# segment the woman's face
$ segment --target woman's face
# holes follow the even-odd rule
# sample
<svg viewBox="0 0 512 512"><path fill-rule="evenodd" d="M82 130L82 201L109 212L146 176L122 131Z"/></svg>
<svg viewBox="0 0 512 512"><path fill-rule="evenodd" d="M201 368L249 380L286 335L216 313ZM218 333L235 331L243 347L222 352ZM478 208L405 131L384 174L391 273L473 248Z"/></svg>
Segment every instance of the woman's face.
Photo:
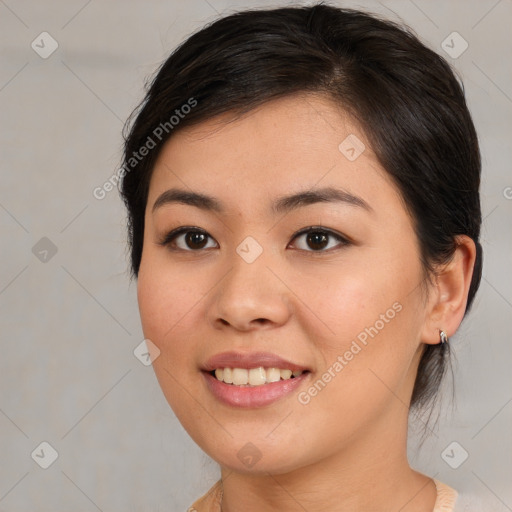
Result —
<svg viewBox="0 0 512 512"><path fill-rule="evenodd" d="M227 115L178 132L165 144L153 171L146 210L143 252L138 281L138 297L144 335L161 351L152 364L165 396L181 423L198 445L221 465L240 471L283 473L350 453L361 445L387 446L405 432L409 401L419 358L427 307L419 250L411 220L393 183L378 163L361 129L327 99L317 96L295 95L268 103L239 120L226 124ZM251 387L221 382L207 372L213 368L240 368L231 373L233 379L281 378L281 372L253 369L260 366L286 370L307 369L300 377ZM214 201L172 200L170 189L208 196ZM207 367L211 357L234 351L241 359L224 358ZM166 237L179 227L188 227L188 232ZM295 201L282 198L305 193L311 194ZM281 357L285 362L272 361L271 356ZM313 194L325 193L323 202Z"/></svg>

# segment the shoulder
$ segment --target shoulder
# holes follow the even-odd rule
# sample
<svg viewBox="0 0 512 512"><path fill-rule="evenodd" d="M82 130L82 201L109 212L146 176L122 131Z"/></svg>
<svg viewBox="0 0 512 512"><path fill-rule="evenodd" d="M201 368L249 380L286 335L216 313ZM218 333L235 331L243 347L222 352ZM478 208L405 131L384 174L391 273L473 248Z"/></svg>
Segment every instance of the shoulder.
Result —
<svg viewBox="0 0 512 512"><path fill-rule="evenodd" d="M434 508L434 512L455 512L454 506L458 498L458 494L456 490L434 478L433 478L437 491L437 497Z"/></svg>
<svg viewBox="0 0 512 512"><path fill-rule="evenodd" d="M438 480L433 479L436 485L438 495L434 510L433 512L510 512L510 509L489 493L484 494L478 493L473 490L464 489L459 492Z"/></svg>
<svg viewBox="0 0 512 512"><path fill-rule="evenodd" d="M222 482L223 481L219 480L211 487L207 493L193 503L187 510L187 512L221 512L220 505L222 497Z"/></svg>
<svg viewBox="0 0 512 512"><path fill-rule="evenodd" d="M462 491L459 494L455 504L454 512L508 512L511 510L496 499L492 496L487 498L480 494L469 491L466 492Z"/></svg>

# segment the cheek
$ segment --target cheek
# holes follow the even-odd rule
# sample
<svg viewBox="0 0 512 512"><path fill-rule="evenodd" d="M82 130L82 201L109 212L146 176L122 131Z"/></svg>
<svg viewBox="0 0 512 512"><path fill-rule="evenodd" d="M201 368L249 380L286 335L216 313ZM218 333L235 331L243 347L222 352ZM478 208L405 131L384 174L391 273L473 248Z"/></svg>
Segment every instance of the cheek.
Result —
<svg viewBox="0 0 512 512"><path fill-rule="evenodd" d="M141 264L137 287L139 309L144 337L152 341L160 351L158 357L153 361L152 366L166 400L188 430L194 428L195 423L199 421L197 414L190 406L190 399L184 388L194 394L193 386L198 386L195 363L191 362L198 349L196 345L199 341L192 335L198 322L194 316L199 300L197 286L187 285L186 279L154 264L154 259L149 265Z"/></svg>
<svg viewBox="0 0 512 512"><path fill-rule="evenodd" d="M415 270L411 268L411 275L397 278L397 271L391 272L376 265L366 264L371 260L369 257L367 261L351 262L326 267L303 278L300 287L300 297L304 304L303 312L310 312L308 325L304 316L303 323L313 329L310 333L311 339L321 341L327 348L342 349L346 343L358 337L364 342L366 329L375 326L379 332L389 330L391 325L397 323L397 312L409 291L407 282L412 281ZM316 323L311 319L316 318Z"/></svg>
<svg viewBox="0 0 512 512"><path fill-rule="evenodd" d="M194 307L198 302L202 292L198 288L198 284L186 279L175 272L170 272L166 266L159 264L158 260L148 258L141 263L137 286L137 292L140 315L144 336L149 339L158 346L162 353L166 353L173 349L172 340L176 333L182 331L194 314Z"/></svg>
<svg viewBox="0 0 512 512"><path fill-rule="evenodd" d="M314 340L321 355L320 373L329 371L336 376L328 386L332 390L324 395L328 399L346 400L355 406L362 395L382 399L381 391L386 392L386 383L393 389L399 388L407 374L419 343L418 334L422 317L421 310L422 301L421 288L415 284L421 280L421 266L411 257L398 261L396 252L387 264L382 253L379 260L372 255L365 260L352 262L336 272L332 267L324 276L313 277L302 290L310 290L304 296L304 301L318 316L317 324L310 323L310 338ZM371 261L380 261L379 265L370 265ZM319 337L319 326L324 334ZM415 255L412 249L408 255Z"/></svg>
<svg viewBox="0 0 512 512"><path fill-rule="evenodd" d="M374 280L366 285L352 276L345 283L343 290L338 290L331 306L333 320L331 325L336 335L328 339L323 348L324 367L318 376L320 381L302 397L304 402L310 400L318 415L324 417L325 422L332 422L333 418L327 413L330 404L336 403L346 414L346 425L349 430L357 428L356 423L371 423L390 404L396 402L399 408L408 400L407 392L412 369L411 364L419 343L418 337L421 297L419 289L411 294L406 281L387 282Z"/></svg>

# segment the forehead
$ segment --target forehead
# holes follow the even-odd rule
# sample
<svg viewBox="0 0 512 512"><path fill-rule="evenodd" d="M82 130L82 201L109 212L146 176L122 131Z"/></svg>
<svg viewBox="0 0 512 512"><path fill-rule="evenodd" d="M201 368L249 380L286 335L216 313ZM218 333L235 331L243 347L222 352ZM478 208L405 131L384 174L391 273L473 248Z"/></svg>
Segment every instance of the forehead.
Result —
<svg viewBox="0 0 512 512"><path fill-rule="evenodd" d="M178 131L168 142L167 146L174 148L179 145L187 145L211 150L216 147L220 151L236 156L238 147L247 156L254 156L252 150L263 160L266 154L270 157L286 153L300 155L310 151L333 149L338 150L338 145L349 135L356 136L365 146L365 157L376 159L362 129L353 118L332 100L324 95L309 93L299 93L268 101L244 114L228 112ZM229 141L229 145L221 147L218 145ZM261 152L263 144L265 151Z"/></svg>
<svg viewBox="0 0 512 512"><path fill-rule="evenodd" d="M216 196L234 199L247 204L252 200L261 201L296 190L312 189L317 186L341 186L348 191L371 198L384 192L395 196L397 191L388 174L380 165L363 131L352 118L328 98L310 94L300 94L270 101L238 118L232 113L226 113L176 132L163 147L155 165L150 185L148 205L165 189L178 185L182 188L198 189Z"/></svg>

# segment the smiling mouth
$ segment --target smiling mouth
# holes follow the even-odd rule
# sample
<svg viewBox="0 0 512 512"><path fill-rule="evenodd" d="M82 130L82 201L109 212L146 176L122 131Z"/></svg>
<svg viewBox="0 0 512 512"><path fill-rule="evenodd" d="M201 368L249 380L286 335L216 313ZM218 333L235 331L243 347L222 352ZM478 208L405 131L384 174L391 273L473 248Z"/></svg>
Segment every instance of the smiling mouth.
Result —
<svg viewBox="0 0 512 512"><path fill-rule="evenodd" d="M270 368L259 367L250 369L240 368L220 368L207 372L219 381L229 385L245 387L255 387L276 382L294 379L309 372L308 370L297 370L293 371L290 369Z"/></svg>

